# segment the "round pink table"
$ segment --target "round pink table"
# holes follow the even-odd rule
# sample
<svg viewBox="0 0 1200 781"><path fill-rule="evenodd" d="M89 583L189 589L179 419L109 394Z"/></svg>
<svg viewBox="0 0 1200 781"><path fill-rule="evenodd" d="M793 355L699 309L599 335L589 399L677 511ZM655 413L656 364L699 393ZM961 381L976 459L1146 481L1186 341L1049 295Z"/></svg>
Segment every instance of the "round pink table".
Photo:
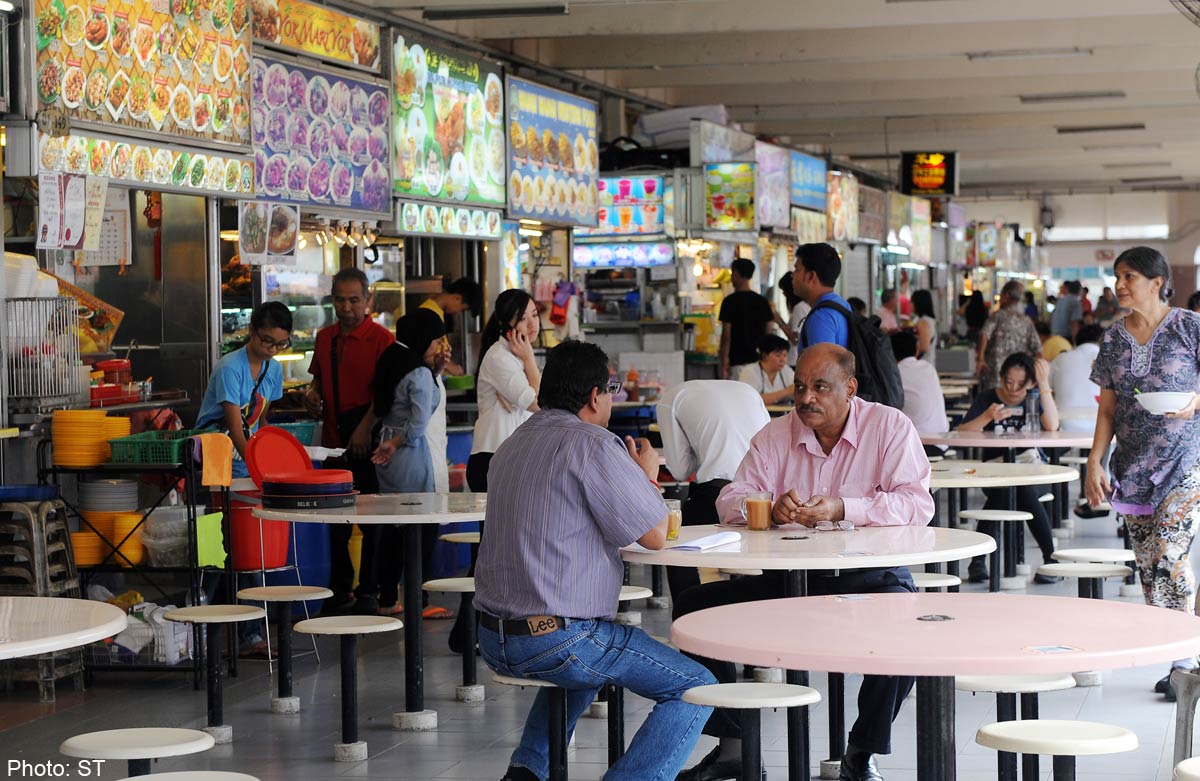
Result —
<svg viewBox="0 0 1200 781"><path fill-rule="evenodd" d="M703 610L675 620L671 639L680 649L703 656L756 666L917 677L918 781L944 781L955 778L954 679L956 675L996 675L1058 673L1143 666L1190 656L1200 651L1200 618L1186 613L1128 603L1021 595L919 593L833 596L758 601Z"/></svg>

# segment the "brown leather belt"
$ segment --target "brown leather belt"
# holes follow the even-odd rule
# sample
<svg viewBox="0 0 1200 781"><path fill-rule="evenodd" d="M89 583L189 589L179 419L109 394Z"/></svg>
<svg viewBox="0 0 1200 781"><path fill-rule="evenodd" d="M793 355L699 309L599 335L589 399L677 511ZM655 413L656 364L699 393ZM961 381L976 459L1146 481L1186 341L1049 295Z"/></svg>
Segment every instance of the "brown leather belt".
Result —
<svg viewBox="0 0 1200 781"><path fill-rule="evenodd" d="M480 624L490 630L507 635L530 636L538 636L551 633L569 627L571 619L555 616L544 615L534 616L518 619L503 619L480 612Z"/></svg>

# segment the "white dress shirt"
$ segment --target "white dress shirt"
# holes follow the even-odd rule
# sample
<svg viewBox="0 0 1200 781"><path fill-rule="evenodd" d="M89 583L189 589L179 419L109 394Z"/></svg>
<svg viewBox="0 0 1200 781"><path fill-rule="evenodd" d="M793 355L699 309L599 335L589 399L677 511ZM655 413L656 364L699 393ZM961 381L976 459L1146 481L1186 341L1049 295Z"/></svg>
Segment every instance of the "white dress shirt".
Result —
<svg viewBox="0 0 1200 781"><path fill-rule="evenodd" d="M431 453L434 481L434 490L440 493L449 492L449 481L447 457L448 440L446 406L446 389L441 375L436 375L435 380L439 394L439 401L425 429L425 439Z"/></svg>
<svg viewBox="0 0 1200 781"><path fill-rule="evenodd" d="M794 369L784 366L776 375L773 382L763 370L759 362L742 366L736 378L740 382L744 383L754 388L758 393L762 394L781 390L790 389L794 381Z"/></svg>
<svg viewBox="0 0 1200 781"><path fill-rule="evenodd" d="M512 353L508 341L502 338L489 348L481 363L476 382L479 414L474 427L472 453L494 453L501 443L532 415L528 408L536 399L536 392L527 379L522 361Z"/></svg>
<svg viewBox="0 0 1200 781"><path fill-rule="evenodd" d="M657 421L661 431L666 467L677 480L686 481L694 472L696 483L702 483L717 479L731 480L749 448L751 438L771 420L760 395L754 389L742 382L723 380L693 380L670 388L660 399L657 406Z"/></svg>
<svg viewBox="0 0 1200 781"><path fill-rule="evenodd" d="M1051 385L1060 414L1060 428L1065 431L1089 433L1094 431L1098 403L1095 398L1101 393L1099 387L1090 380L1092 366L1099 352L1099 346L1094 343L1085 343L1058 355L1051 363Z"/></svg>
<svg viewBox="0 0 1200 781"><path fill-rule="evenodd" d="M931 363L909 356L898 362L904 393L904 404L903 411L910 419L920 433L940 433L949 431L949 422L946 414L944 397L936 369Z"/></svg>

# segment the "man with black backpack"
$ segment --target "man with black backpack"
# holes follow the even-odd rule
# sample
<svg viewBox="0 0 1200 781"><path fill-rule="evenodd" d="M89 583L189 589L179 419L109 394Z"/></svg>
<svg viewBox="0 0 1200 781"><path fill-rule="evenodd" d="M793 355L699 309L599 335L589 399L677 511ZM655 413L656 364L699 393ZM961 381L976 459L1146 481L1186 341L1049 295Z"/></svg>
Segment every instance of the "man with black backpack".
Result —
<svg viewBox="0 0 1200 781"><path fill-rule="evenodd" d="M801 329L799 344L801 349L824 342L832 343L847 349L855 356L857 369L858 397L901 409L904 405L903 383L888 335L882 331L878 317L864 317L852 311L849 303L834 291L842 267L841 260L836 250L827 243L802 244L797 250L792 280L795 293L813 307Z"/></svg>

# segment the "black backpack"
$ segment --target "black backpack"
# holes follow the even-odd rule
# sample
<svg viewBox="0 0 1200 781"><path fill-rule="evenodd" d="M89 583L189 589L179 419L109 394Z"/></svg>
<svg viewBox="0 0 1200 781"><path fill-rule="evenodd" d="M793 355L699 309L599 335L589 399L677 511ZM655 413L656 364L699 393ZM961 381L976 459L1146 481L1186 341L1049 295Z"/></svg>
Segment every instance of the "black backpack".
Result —
<svg viewBox="0 0 1200 781"><path fill-rule="evenodd" d="M889 337L880 327L880 319L876 316L864 317L847 309L834 301L828 300L817 303L802 327L802 343L807 345L806 332L811 313L826 308L840 311L848 320L849 343L848 348L855 358L858 384L857 396L867 401L876 402L899 409L904 407L904 394L902 380Z"/></svg>

